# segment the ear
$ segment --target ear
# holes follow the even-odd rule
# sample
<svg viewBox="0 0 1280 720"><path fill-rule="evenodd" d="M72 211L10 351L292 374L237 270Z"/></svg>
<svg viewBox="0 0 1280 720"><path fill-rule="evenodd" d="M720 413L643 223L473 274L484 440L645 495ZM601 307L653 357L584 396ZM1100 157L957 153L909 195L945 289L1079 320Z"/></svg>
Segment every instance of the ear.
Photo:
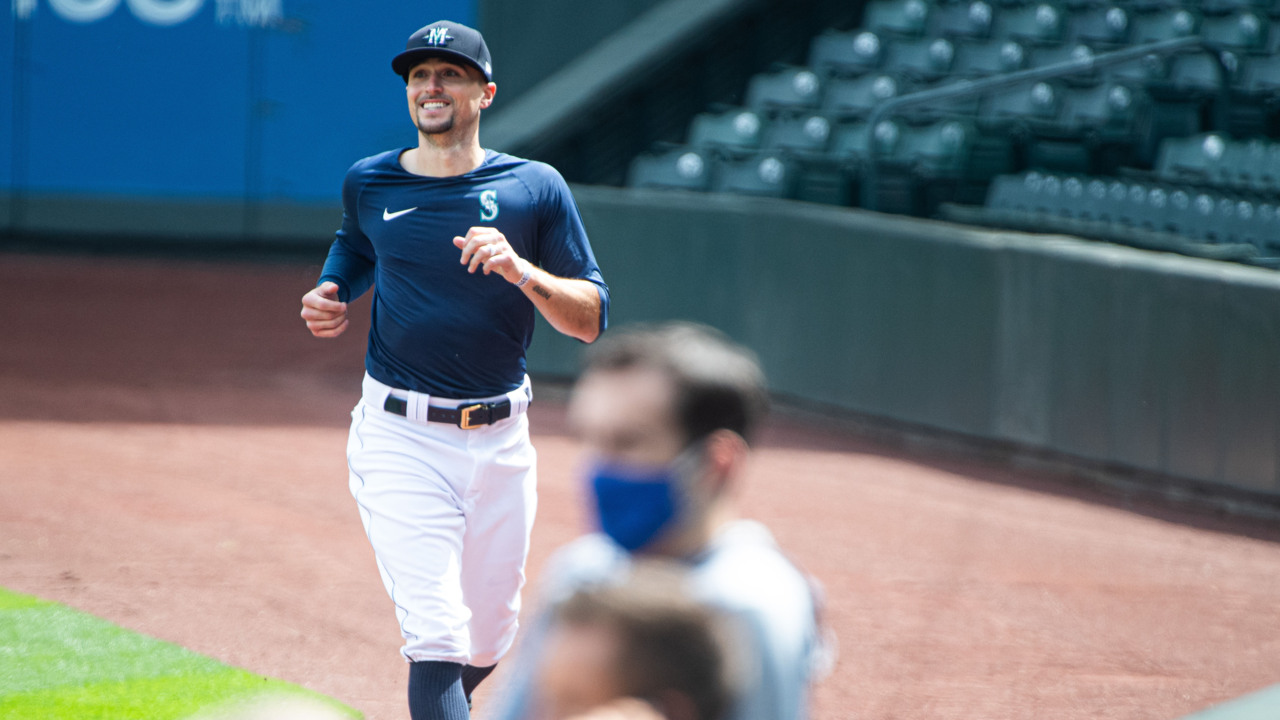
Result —
<svg viewBox="0 0 1280 720"><path fill-rule="evenodd" d="M725 429L714 431L705 440L704 461L706 465L705 470L708 477L713 483L717 494L724 491L740 473L746 461L749 449L745 440L738 433Z"/></svg>
<svg viewBox="0 0 1280 720"><path fill-rule="evenodd" d="M480 104L481 109L487 108L492 104L496 91L496 83L488 82L484 88L484 93L481 99Z"/></svg>

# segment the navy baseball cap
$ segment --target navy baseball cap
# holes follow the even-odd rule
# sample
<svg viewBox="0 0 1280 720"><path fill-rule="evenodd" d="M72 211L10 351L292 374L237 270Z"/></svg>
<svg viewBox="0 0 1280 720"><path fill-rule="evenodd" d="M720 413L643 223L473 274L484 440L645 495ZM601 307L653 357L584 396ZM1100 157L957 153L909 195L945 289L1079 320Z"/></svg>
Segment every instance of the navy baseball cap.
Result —
<svg viewBox="0 0 1280 720"><path fill-rule="evenodd" d="M441 20L420 28L409 37L405 50L392 59L392 69L407 81L409 70L430 57L441 57L462 61L480 70L488 81L492 81L491 57L486 44L480 32L465 25L445 20Z"/></svg>

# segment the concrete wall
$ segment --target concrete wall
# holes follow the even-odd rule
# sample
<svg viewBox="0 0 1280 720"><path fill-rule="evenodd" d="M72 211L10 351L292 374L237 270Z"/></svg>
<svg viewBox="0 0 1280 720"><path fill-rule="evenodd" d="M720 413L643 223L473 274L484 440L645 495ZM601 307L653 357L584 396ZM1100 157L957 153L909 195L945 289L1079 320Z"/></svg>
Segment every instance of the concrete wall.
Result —
<svg viewBox="0 0 1280 720"><path fill-rule="evenodd" d="M803 203L580 186L575 192L600 263L613 292L613 325L670 318L696 319L717 326L759 352L776 393L838 409L1064 453L1071 456L1252 490L1280 493L1280 272L1062 238L1002 233ZM529 360L535 373L573 374L581 346L541 327Z"/></svg>

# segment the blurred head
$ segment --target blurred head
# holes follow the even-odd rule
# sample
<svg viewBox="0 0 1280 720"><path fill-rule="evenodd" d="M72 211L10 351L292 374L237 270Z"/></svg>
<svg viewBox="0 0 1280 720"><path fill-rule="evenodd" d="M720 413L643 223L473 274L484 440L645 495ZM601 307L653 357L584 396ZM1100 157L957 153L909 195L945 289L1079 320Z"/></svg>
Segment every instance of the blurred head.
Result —
<svg viewBox="0 0 1280 720"><path fill-rule="evenodd" d="M642 566L623 584L583 589L555 608L552 623L539 665L539 720L560 720L624 698L641 699L666 720L716 720L725 714L733 696L732 668L733 645L720 617L688 597L678 576L665 569L648 569Z"/></svg>
<svg viewBox="0 0 1280 720"><path fill-rule="evenodd" d="M726 514L727 492L745 464L748 441L767 407L768 397L763 374L752 354L709 327L686 323L675 323L610 332L588 350L585 366L569 405L570 422L584 446L590 465L591 491L603 530L627 550L672 555L696 553Z"/></svg>

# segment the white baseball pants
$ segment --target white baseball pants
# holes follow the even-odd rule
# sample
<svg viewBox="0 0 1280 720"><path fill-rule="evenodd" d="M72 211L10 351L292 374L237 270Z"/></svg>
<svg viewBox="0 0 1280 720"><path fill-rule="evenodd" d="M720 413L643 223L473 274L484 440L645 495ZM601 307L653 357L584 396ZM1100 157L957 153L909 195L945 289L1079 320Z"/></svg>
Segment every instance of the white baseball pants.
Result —
<svg viewBox="0 0 1280 720"><path fill-rule="evenodd" d="M393 602L405 642L401 652L408 661L446 661L485 667L496 663L510 648L515 636L529 542L536 506L536 454L529 438L526 410L531 395L528 378L520 389L496 398L444 399L388 387L365 374L362 398L353 411L347 451L351 487L385 587ZM449 407L504 399L512 399L512 417L468 431L451 424L425 421L427 405ZM382 409L389 393L408 401L408 418Z"/></svg>

